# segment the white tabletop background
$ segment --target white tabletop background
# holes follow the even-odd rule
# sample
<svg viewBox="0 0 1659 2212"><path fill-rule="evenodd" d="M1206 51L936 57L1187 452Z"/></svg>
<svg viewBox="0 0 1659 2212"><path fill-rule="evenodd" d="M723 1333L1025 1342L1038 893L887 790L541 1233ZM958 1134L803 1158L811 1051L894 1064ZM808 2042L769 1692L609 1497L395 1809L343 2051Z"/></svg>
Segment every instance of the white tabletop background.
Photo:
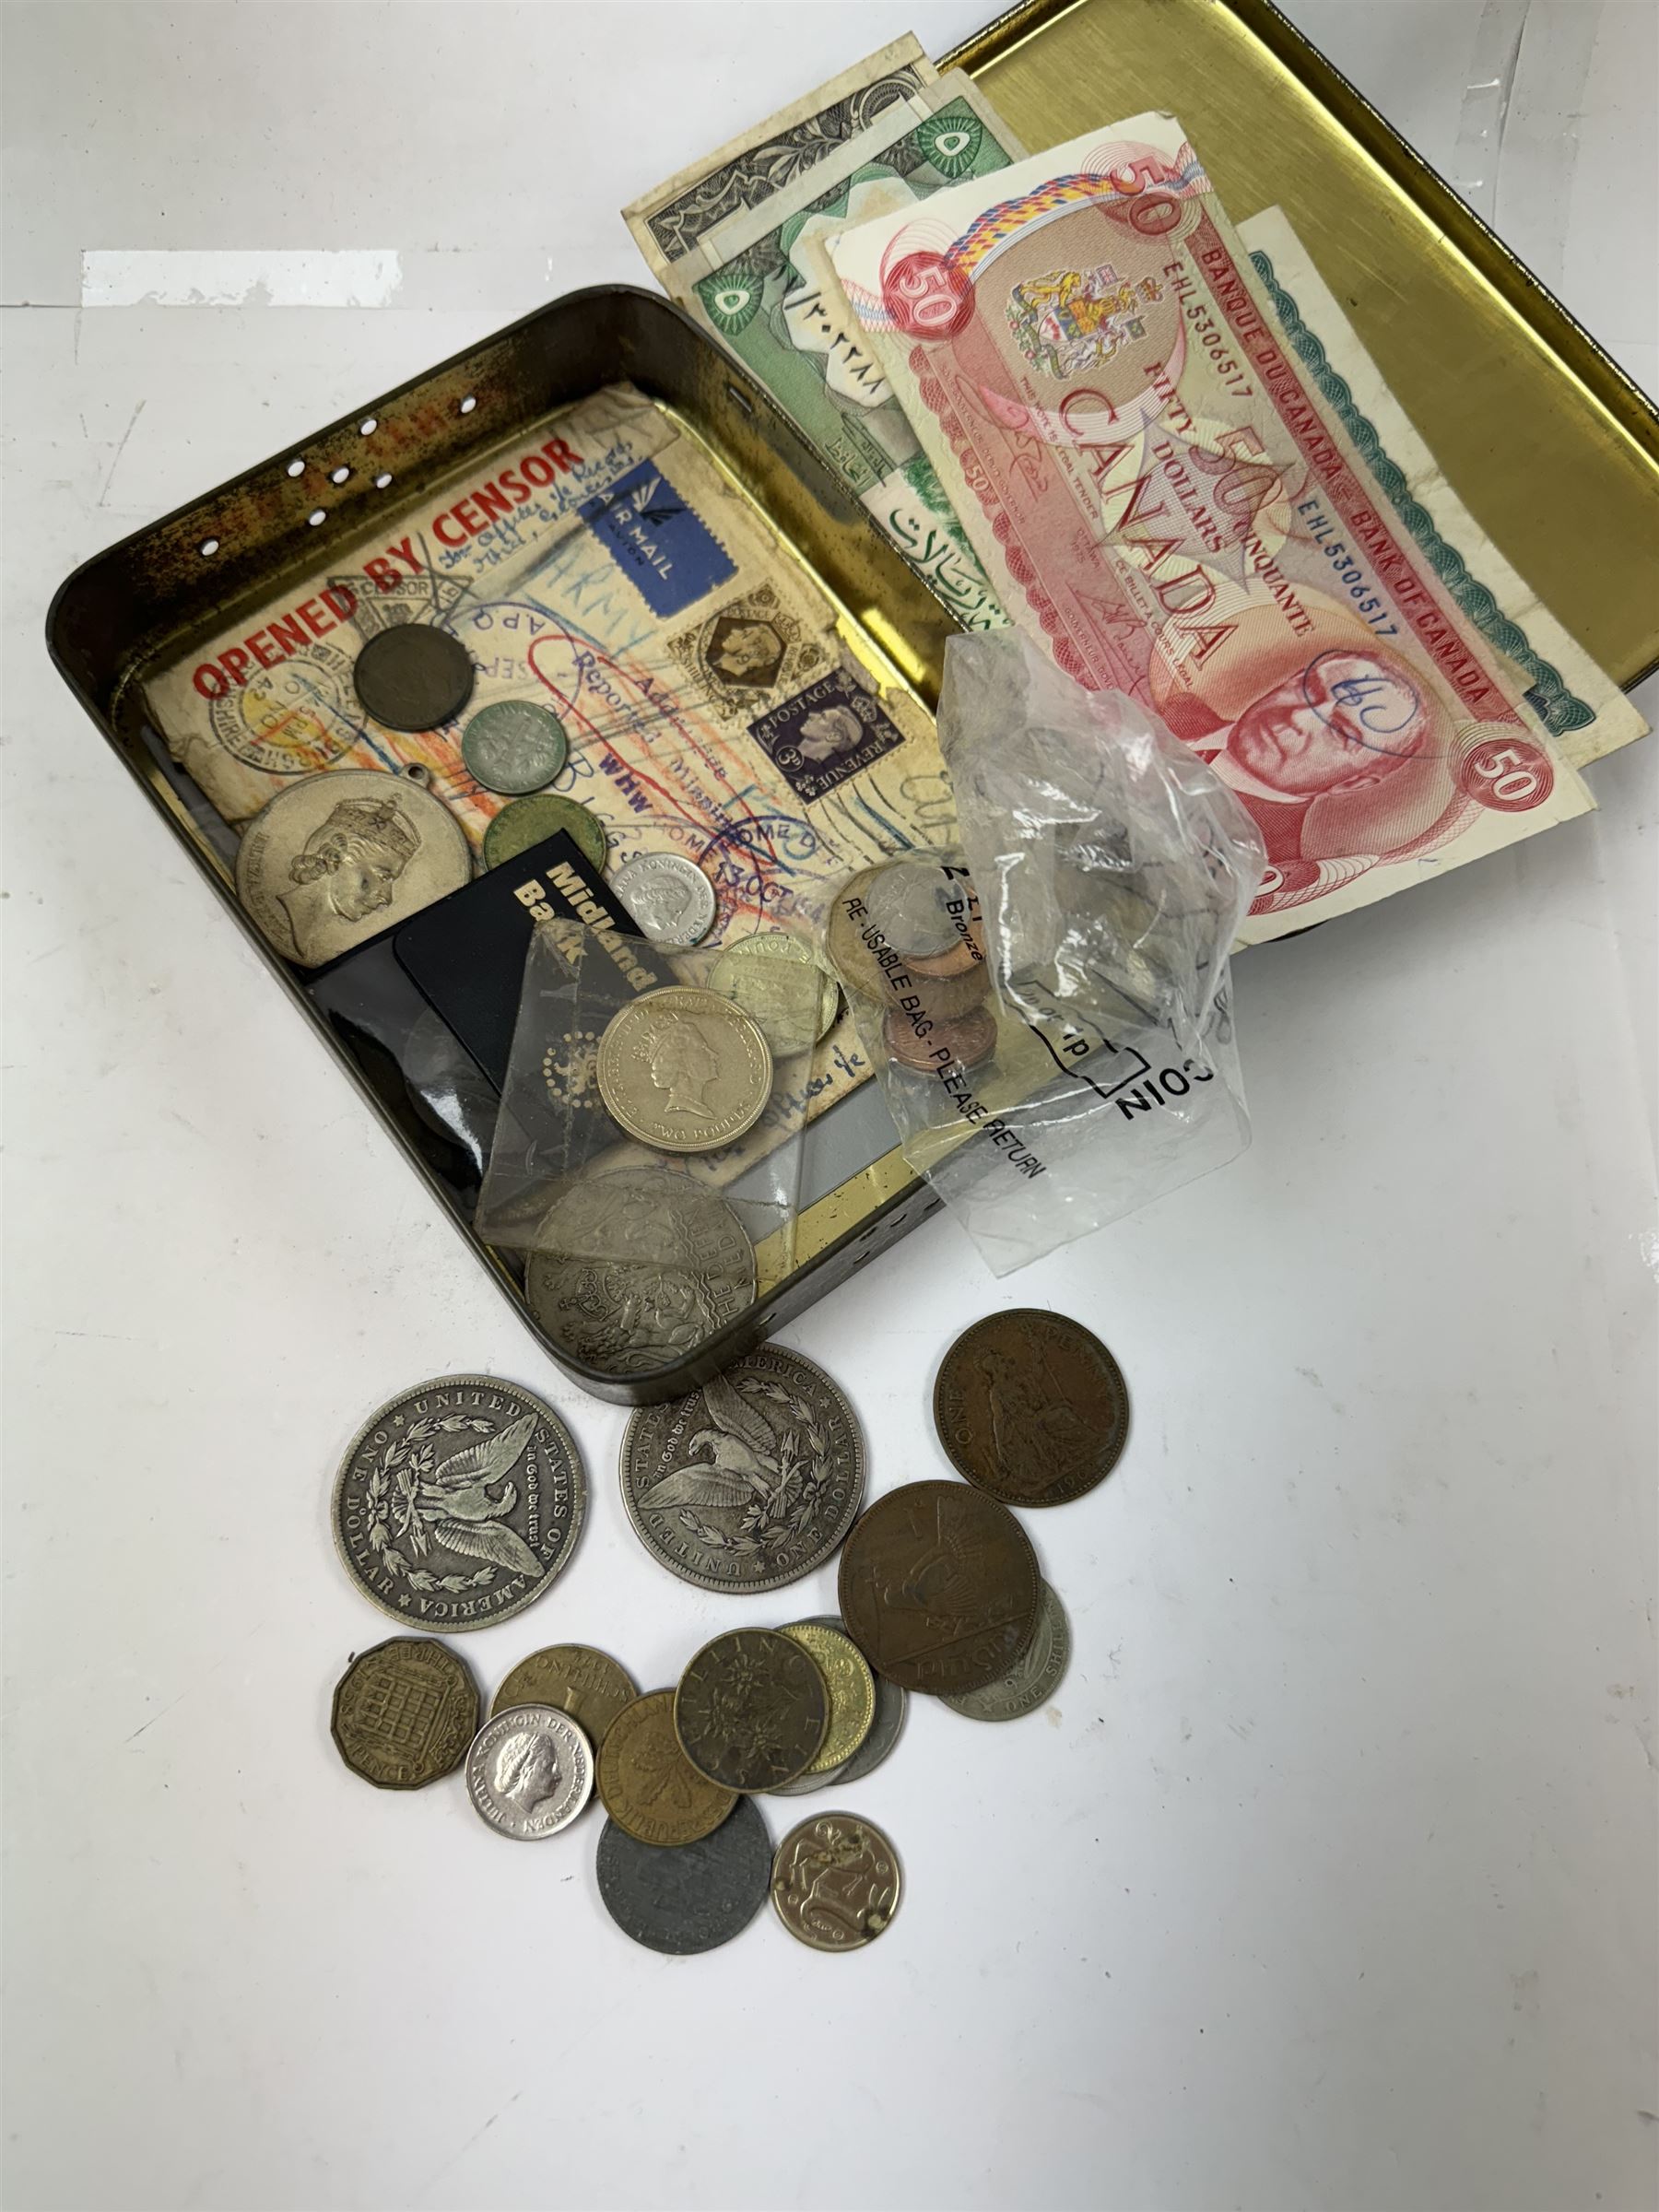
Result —
<svg viewBox="0 0 1659 2212"><path fill-rule="evenodd" d="M982 2206L1416 2208L1645 2207L1654 2194L1653 1220L1654 743L1594 769L1598 815L1241 962L1236 982L1256 1139L1242 1162L999 1286L952 1223L934 1221L788 1330L860 1408L877 1490L945 1469L926 1416L930 1372L958 1328L999 1304L1051 1304L1100 1328L1131 1380L1135 1429L1111 1482L1032 1528L1075 1625L1076 1658L1047 1714L993 1730L917 1700L900 1752L850 1798L896 1839L909 1888L891 1934L856 1958L808 1953L766 1916L715 1955L667 1961L626 1942L598 1905L592 1863L600 1818L534 1852L489 1837L454 1783L406 1797L364 1788L328 1742L328 1697L347 1655L384 1630L335 1562L324 1504L340 1448L382 1397L430 1373L484 1368L546 1390L577 1433L593 1492L576 1561L538 1610L465 1641L486 1687L541 1641L592 1640L655 1686L731 1611L662 1575L630 1536L615 1488L622 1416L560 1381L306 1032L47 665L40 628L53 586L88 554L560 290L641 274L617 208L640 189L908 26L936 53L984 18L977 0L829 6L147 5L5 8L8 151L6 512L7 981L6 2203L52 2207ZM1485 181L1500 228L1636 376L1655 382L1654 7L1297 3L1291 12L1435 162L1479 192L1465 87L1528 18L1505 141ZM395 247L405 287L386 308L80 307L84 250ZM788 1618L833 1604L830 1571L740 1616Z"/></svg>

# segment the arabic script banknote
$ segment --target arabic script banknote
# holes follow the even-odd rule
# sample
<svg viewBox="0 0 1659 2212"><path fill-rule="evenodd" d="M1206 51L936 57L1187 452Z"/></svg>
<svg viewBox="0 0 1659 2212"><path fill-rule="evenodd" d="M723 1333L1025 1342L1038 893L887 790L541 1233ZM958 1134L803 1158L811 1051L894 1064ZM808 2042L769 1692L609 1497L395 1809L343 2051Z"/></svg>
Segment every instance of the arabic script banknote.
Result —
<svg viewBox="0 0 1659 2212"><path fill-rule="evenodd" d="M1149 113L842 232L829 249L844 290L1007 610L1077 679L1136 696L1214 765L1262 828L1269 865L1242 935L1258 942L1356 907L1586 810L1593 803L1567 753L1523 697L1527 681L1464 607L1371 476L1350 430L1291 348L1265 288L1175 118Z"/></svg>

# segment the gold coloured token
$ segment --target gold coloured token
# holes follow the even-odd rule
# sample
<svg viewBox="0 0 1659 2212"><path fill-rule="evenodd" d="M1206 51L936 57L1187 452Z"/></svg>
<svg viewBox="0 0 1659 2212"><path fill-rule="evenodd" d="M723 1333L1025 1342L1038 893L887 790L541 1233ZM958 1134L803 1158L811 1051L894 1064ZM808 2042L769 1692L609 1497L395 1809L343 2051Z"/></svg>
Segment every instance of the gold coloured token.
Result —
<svg viewBox="0 0 1659 2212"><path fill-rule="evenodd" d="M850 1815L828 1814L803 1822L786 1836L775 1854L771 1894L780 1919L792 1935L808 1947L826 1951L843 1951L865 1946L887 1929L898 1909L902 1880L897 1855L888 1837L871 1823Z"/></svg>
<svg viewBox="0 0 1659 2212"><path fill-rule="evenodd" d="M599 1795L611 1819L638 1841L663 1846L686 1846L712 1833L727 1818L736 1802L736 1794L704 1776L687 1759L676 1732L674 1715L675 1691L663 1689L638 1698L613 1720L599 1751L596 1780Z"/></svg>
<svg viewBox="0 0 1659 2212"><path fill-rule="evenodd" d="M876 1698L874 1676L863 1653L843 1630L813 1622L788 1625L778 1631L802 1646L817 1663L830 1693L830 1719L823 1747L806 1771L808 1777L828 1773L850 1759L865 1742L875 1718Z"/></svg>
<svg viewBox="0 0 1659 2212"><path fill-rule="evenodd" d="M772 1080L772 1055L759 1027L730 1001L712 991L675 985L645 993L621 1008L600 1038L595 1077L606 1111L626 1135L665 1152L684 1154L710 1151L734 1142L754 1126L767 1105Z"/></svg>
<svg viewBox="0 0 1659 2212"><path fill-rule="evenodd" d="M492 1718L509 1708L526 1705L548 1705L565 1712L580 1725L597 1752L614 1719L640 1695L636 1685L613 1657L594 1648L578 1644L559 1644L533 1653L512 1668L496 1692L489 1710Z"/></svg>

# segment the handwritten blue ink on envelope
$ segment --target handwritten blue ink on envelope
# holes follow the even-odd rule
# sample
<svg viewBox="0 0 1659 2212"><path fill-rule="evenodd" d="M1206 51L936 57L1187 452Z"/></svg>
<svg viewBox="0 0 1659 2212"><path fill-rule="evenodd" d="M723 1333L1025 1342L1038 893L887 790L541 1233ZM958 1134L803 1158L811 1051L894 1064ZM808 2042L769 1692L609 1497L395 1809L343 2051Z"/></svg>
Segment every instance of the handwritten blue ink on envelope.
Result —
<svg viewBox="0 0 1659 2212"><path fill-rule="evenodd" d="M655 463L647 460L617 480L609 488L582 503L579 512L658 617L677 615L735 575L735 565L723 547Z"/></svg>

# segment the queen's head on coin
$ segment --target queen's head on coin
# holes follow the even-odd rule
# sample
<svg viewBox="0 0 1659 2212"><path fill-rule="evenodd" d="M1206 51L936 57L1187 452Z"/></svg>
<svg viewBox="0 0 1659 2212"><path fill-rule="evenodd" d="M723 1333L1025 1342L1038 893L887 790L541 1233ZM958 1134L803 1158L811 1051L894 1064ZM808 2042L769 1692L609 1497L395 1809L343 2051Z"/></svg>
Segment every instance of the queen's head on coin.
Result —
<svg viewBox="0 0 1659 2212"><path fill-rule="evenodd" d="M703 1027L695 1018L673 1010L658 1011L646 1051L646 1073L653 1087L664 1095L665 1112L704 1118L711 1112L707 1094L720 1074L720 1058Z"/></svg>
<svg viewBox="0 0 1659 2212"><path fill-rule="evenodd" d="M550 1736L536 1730L527 1729L509 1734L498 1750L489 1780L498 1801L512 1806L527 1820L534 1820L543 1808L558 1796L562 1781L556 1745Z"/></svg>
<svg viewBox="0 0 1659 2212"><path fill-rule="evenodd" d="M393 901L396 882L419 848L420 837L394 798L353 797L341 800L290 862L287 872L291 887L276 894L288 918L300 959L306 962L324 957L339 922L357 924Z"/></svg>

